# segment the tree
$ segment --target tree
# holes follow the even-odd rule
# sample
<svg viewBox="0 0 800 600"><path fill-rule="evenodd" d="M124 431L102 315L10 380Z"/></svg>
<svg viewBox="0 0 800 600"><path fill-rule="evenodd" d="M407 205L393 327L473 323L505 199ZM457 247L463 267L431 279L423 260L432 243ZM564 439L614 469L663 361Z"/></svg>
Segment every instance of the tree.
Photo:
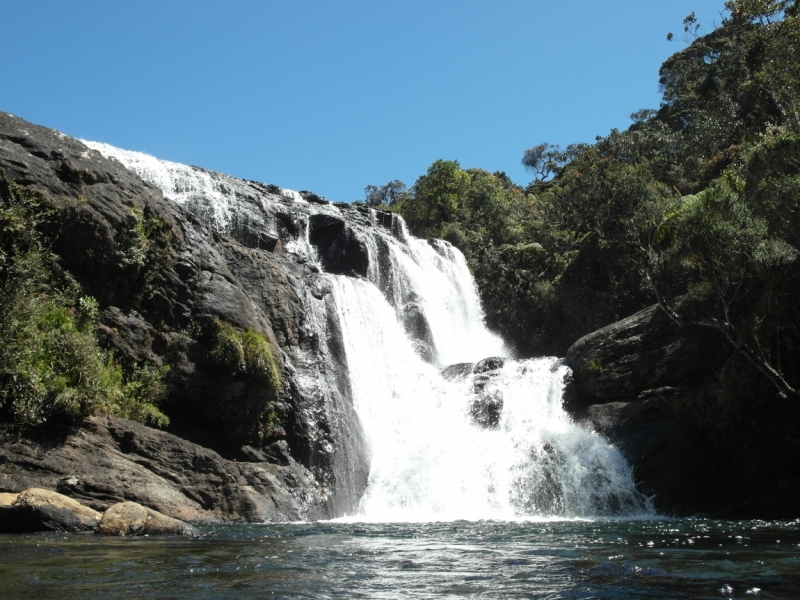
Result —
<svg viewBox="0 0 800 600"><path fill-rule="evenodd" d="M402 213L412 231L421 235L434 236L442 234L443 224L455 221L462 204L462 198L469 185L470 179L468 173L461 169L458 161L447 161L439 159L429 167L428 171L415 182L411 194L404 200Z"/></svg>
<svg viewBox="0 0 800 600"><path fill-rule="evenodd" d="M410 193L406 186L406 184L398 180L393 180L382 186L369 185L365 187L365 205L374 207L381 206L388 207L396 205L402 202L408 198Z"/></svg>
<svg viewBox="0 0 800 600"><path fill-rule="evenodd" d="M799 395L797 389L787 381L780 367L778 330L787 326L796 327L795 323L777 318L776 306L786 302L787 282L794 278L798 251L771 232L767 220L755 214L744 194L744 182L730 170L701 194L684 197L665 212L659 224L649 229L648 245L641 247L645 279L662 311L679 326L698 325L709 327L721 332L729 343L775 386L782 397ZM670 299L676 292L682 292L677 299Z"/></svg>

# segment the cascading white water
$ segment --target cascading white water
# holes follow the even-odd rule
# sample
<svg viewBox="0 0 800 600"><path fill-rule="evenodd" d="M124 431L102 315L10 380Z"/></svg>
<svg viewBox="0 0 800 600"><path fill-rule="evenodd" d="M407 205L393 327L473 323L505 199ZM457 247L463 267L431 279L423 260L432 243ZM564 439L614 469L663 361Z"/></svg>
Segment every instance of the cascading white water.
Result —
<svg viewBox="0 0 800 600"><path fill-rule="evenodd" d="M558 359L507 360L502 368L483 378L480 395L502 399L502 409L490 428L475 422L471 411L478 396L471 376L448 380L439 372L441 366L507 354L502 340L486 329L477 291L462 254L445 241L422 241L406 234L402 223L399 237L374 227L364 233L371 264L365 280L328 274L343 339L354 405L366 436L370 455L369 485L352 519L399 521L573 517L645 515L652 511L648 500L636 491L630 468L618 450L600 436L572 422L561 406L563 379L568 370ZM273 202L262 195L246 207L242 198L249 193L243 182L229 177L92 142L84 143L122 162L177 203L195 203L212 225L224 232L235 211L252 211L253 203ZM308 239L308 215L315 211L336 215L339 209L329 205L311 207L297 194L283 190L281 197L296 206L301 233L284 248L303 262L317 264L315 252ZM434 347L433 364L424 360L401 322L404 310L412 305L424 315ZM265 227L273 227L267 210L253 217ZM313 395L316 381L297 381ZM320 321L317 336L329 335Z"/></svg>
<svg viewBox="0 0 800 600"><path fill-rule="evenodd" d="M446 381L435 367L420 360L383 296L367 282L335 276L334 283L347 353L355 403L371 448L371 469L368 488L355 518L379 521L415 521L469 519L509 519L523 517L578 517L644 514L650 510L646 499L635 490L630 469L620 453L603 438L572 423L561 407L562 382L567 369L557 359L509 360L491 384L503 393L504 407L498 428L488 429L473 424L469 417L470 380ZM484 355L479 347L471 346L473 361Z"/></svg>
<svg viewBox="0 0 800 600"><path fill-rule="evenodd" d="M463 255L450 244L441 240L426 241L404 234L405 244L388 235L384 235L394 285L390 300L396 311L400 311L410 300L419 306L429 325L436 351L435 362L445 365L461 362L475 361L488 356L507 356L504 340L486 329L483 323L484 315L475 284ZM369 273L369 281L378 284L382 278L382 274ZM378 252L374 248L370 254Z"/></svg>

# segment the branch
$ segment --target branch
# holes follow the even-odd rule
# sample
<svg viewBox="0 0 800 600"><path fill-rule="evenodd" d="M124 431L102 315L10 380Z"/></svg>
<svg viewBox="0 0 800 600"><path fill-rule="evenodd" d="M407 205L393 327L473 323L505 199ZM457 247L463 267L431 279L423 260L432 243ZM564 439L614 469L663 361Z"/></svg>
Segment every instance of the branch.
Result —
<svg viewBox="0 0 800 600"><path fill-rule="evenodd" d="M645 274L648 285L656 298L657 304L664 314L677 325L682 328L688 325L695 325L713 328L721 332L729 343L738 351L777 388L780 397L785 398L789 396L796 397L800 396L800 392L791 386L776 369L772 367L763 352L756 353L742 340L738 338L734 327L727 318L727 305L724 305L726 310L726 321L721 321L715 318L685 319L669 305L659 292L656 285L649 259L646 259ZM756 342L760 351L760 346L756 337Z"/></svg>

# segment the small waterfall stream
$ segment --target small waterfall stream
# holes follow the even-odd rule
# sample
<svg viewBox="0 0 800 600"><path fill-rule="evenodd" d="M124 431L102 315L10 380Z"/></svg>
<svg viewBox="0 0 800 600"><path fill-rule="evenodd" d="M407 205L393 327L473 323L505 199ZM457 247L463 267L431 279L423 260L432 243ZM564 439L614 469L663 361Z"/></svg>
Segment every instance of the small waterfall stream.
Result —
<svg viewBox="0 0 800 600"><path fill-rule="evenodd" d="M647 498L636 491L631 471L619 451L598 435L572 422L560 406L566 366L556 358L509 359L502 340L485 328L477 291L462 254L446 242L417 240L406 233L401 219L399 229L370 226L357 229L369 253L369 269L365 278L320 273L329 284L346 359L352 405L361 421L370 468L367 488L358 505L349 510L348 518L372 521L424 521L645 515L652 512ZM87 141L87 145L120 161L177 203L193 206L196 213L225 234L241 212L271 235L280 236L270 203L292 203L301 224L301 234L284 242L284 249L299 262L320 268L313 246L308 241L308 214L339 215L339 208L329 204L310 205L299 194L277 189L261 195L230 177ZM480 363L489 356L500 359Z"/></svg>

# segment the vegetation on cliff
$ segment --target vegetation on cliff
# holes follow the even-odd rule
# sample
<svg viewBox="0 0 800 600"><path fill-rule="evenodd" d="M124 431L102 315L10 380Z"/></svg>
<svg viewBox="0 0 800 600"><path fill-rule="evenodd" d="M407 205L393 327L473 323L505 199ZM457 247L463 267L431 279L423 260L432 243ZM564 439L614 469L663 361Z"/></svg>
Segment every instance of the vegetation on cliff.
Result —
<svg viewBox="0 0 800 600"><path fill-rule="evenodd" d="M51 248L58 230L58 210L42 192L16 185L3 176L0 180L0 420L21 428L34 427L53 421L75 421L94 413L107 413L158 426L167 425L168 419L157 406L165 392L164 377L166 370L152 365L132 365L125 371L112 352L100 348L95 332L99 304L93 297L85 295L80 285L61 265Z"/></svg>
<svg viewBox="0 0 800 600"><path fill-rule="evenodd" d="M634 112L632 125L625 131L614 130L591 145L577 144L563 149L543 142L524 152L523 163L535 177L524 189L503 174L463 168L455 161L437 161L407 190L400 181L367 188L366 204L385 206L402 214L415 234L447 238L464 252L481 291L489 323L513 342L521 354L564 354L568 346L582 336L655 303L678 325L699 324L722 332L734 356L728 374L719 374L738 398L763 388L764 381L781 396L796 396L800 385L800 315L796 301L800 272L797 256L800 210L800 7L795 0L731 0L725 4L726 16L719 28L704 36L691 16L683 23L688 46L669 58L660 70L663 99L660 108Z"/></svg>

